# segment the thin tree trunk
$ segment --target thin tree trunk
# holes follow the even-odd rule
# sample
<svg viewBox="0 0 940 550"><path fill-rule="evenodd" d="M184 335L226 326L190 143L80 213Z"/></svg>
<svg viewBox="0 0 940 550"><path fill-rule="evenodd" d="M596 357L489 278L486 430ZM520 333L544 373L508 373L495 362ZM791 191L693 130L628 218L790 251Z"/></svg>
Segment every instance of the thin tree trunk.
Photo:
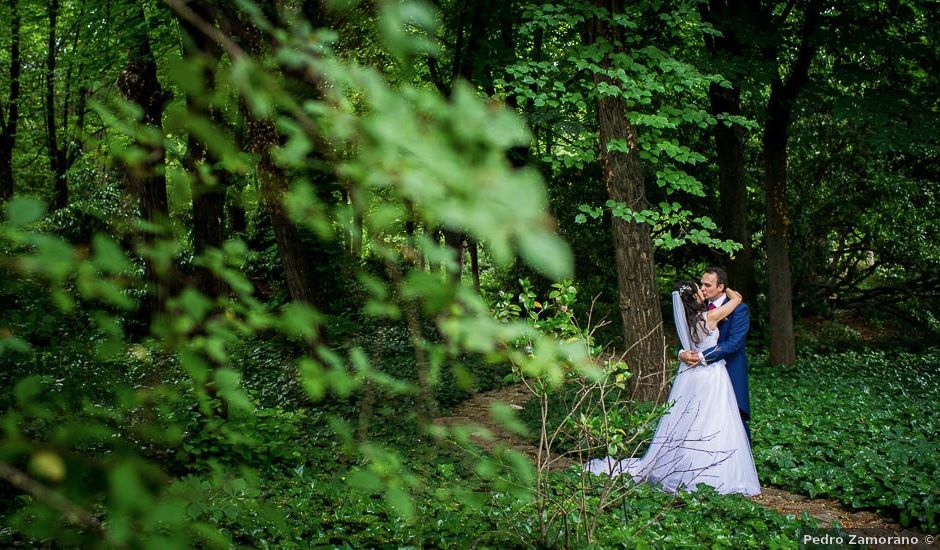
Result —
<svg viewBox="0 0 940 550"><path fill-rule="evenodd" d="M14 180L12 164L13 150L15 145L7 142L6 136L3 136L3 139L0 139L0 201L8 200L13 194L14 190Z"/></svg>
<svg viewBox="0 0 940 550"><path fill-rule="evenodd" d="M471 240L469 244L471 263L471 270L474 290L479 293L480 289L480 274L478 256L478 245L475 240Z"/></svg>
<svg viewBox="0 0 940 550"><path fill-rule="evenodd" d="M724 237L742 244L743 248L736 253L727 266L731 286L752 301L756 296L756 283L754 267L754 257L748 217L747 187L745 177L745 130L737 125L727 126L720 122L715 129L715 139L719 172L720 221ZM739 82L741 75L735 71L733 62L738 60L743 48L736 32L742 18L746 18L751 6L744 5L738 0L713 0L699 4L703 19L721 31L721 36L706 35L705 42L712 58L721 67L722 71L732 82L732 88L725 88L715 83L711 84L709 94L712 114L717 115L724 113L737 116L742 114Z"/></svg>
<svg viewBox="0 0 940 550"><path fill-rule="evenodd" d="M22 66L20 56L20 45L21 23L17 0L11 0L10 4L11 16L10 24L11 34L11 56L9 69L10 81L10 89L6 106L0 110L0 200L8 199L14 194L14 181L12 161L16 143L19 113L20 77ZM4 112L7 108L9 112Z"/></svg>
<svg viewBox="0 0 940 550"><path fill-rule="evenodd" d="M63 208L68 205L68 186L65 173L64 151L60 150L57 132L57 126L55 120L55 73L57 58L57 23L59 11L59 0L50 0L48 6L49 26L45 78L45 117L48 155L50 166L54 179L54 188L53 199L50 206L53 210Z"/></svg>
<svg viewBox="0 0 940 550"><path fill-rule="evenodd" d="M820 11L820 2L810 2L806 9L800 47L786 80L782 80L778 71L771 83L771 90L767 108L767 117L762 140L764 168L764 189L766 208L766 240L768 264L768 301L770 317L770 332L769 363L777 365L792 365L795 360L795 345L793 328L792 287L789 251L789 217L787 195L787 147L793 108L800 90L808 80L808 73L817 49L814 38L818 27ZM766 51L768 59L775 67L779 66L777 50Z"/></svg>
<svg viewBox="0 0 940 550"><path fill-rule="evenodd" d="M240 192L234 188L230 188L228 202L227 200L228 210L228 215L231 233L242 234L247 230L247 214L241 202Z"/></svg>
<svg viewBox="0 0 940 550"><path fill-rule="evenodd" d="M748 208L745 169L744 129L737 125L728 127L720 123L715 128L715 139L719 171L720 219L724 237L736 241L743 246L729 262L728 270L731 286L752 301L756 295L756 283L754 271L754 257L750 229L748 225ZM733 115L741 115L740 90L736 85L731 89L724 88L712 83L709 92L713 114L726 113Z"/></svg>
<svg viewBox="0 0 940 550"><path fill-rule="evenodd" d="M464 262L464 236L461 232L449 230L443 230L445 245L455 252L456 268L446 270L450 277L455 282L459 282L462 277L462 273Z"/></svg>
<svg viewBox="0 0 940 550"><path fill-rule="evenodd" d="M282 202L289 185L288 177L284 170L276 165L271 155L272 148L279 143L280 136L273 122L268 119L258 119L253 117L248 121L249 146L251 151L259 156L259 161L256 166L256 172L260 188L262 203L271 219L284 270L289 293L293 300L315 306L317 302L313 269L298 227L289 217Z"/></svg>
<svg viewBox="0 0 940 550"><path fill-rule="evenodd" d="M127 65L118 78L117 87L124 98L140 106L143 111L142 124L156 128L162 128L162 114L170 95L164 91L157 77L157 68L146 30L139 30L128 56ZM164 169L165 151L162 142L146 141L135 144L145 153L140 163L125 167L128 186L139 198L140 213L143 220L156 225L165 223L168 216L168 202ZM151 294L146 306L151 318L163 309L163 305L171 291L171 278L169 273L158 272L159 265L151 259L146 259L147 279L151 286ZM139 239L145 245L152 245L156 238L150 231L143 231ZM138 16L142 22L145 18L142 6L138 5Z"/></svg>
<svg viewBox="0 0 940 550"><path fill-rule="evenodd" d="M356 197L351 197L351 202L353 209L353 215L351 231L351 247L350 252L357 258L362 258L363 235L364 225L363 210L366 206L359 203L362 201L357 200Z"/></svg>
<svg viewBox="0 0 940 550"><path fill-rule="evenodd" d="M78 19L75 24L72 51L73 56L79 59L76 81L78 85L76 107L74 113L76 120L75 128L71 133L81 136L84 131L86 105L89 91L85 79L86 62L84 57L78 54L83 27L82 22L85 17L86 1L82 0L80 4ZM65 171L69 170L83 151L80 146L75 146L75 140L69 140L70 146L62 146ZM69 116L71 112L69 106L71 85L66 90L66 101L62 116L63 120L63 128L67 128ZM69 73L71 74L71 64Z"/></svg>
<svg viewBox="0 0 940 550"><path fill-rule="evenodd" d="M766 206L766 236L768 280L769 284L768 301L770 317L770 363L791 365L795 360L795 348L792 309L792 289L789 253L789 220L787 194L787 144L788 136L786 115L778 109L773 109L778 112L770 112L764 134L763 149L765 174L764 187ZM774 104L774 94L772 90L770 103Z"/></svg>
<svg viewBox="0 0 940 550"><path fill-rule="evenodd" d="M486 25L485 17L490 13L492 7L489 2L465 0L458 9L457 33L451 82L447 89L449 94L453 92L453 84L459 76L472 85L477 84L474 80L481 42L485 39ZM452 281L461 282L465 253L464 242L466 237L460 230L442 229L445 245L452 249L456 255L456 270L449 269L445 270ZM464 47L465 17L469 10L470 14L469 31L466 36L466 43Z"/></svg>
<svg viewBox="0 0 940 550"><path fill-rule="evenodd" d="M661 402L668 382L667 371L664 367L662 316L658 296L649 224L630 222L615 217L612 222L616 265L618 276L619 300L627 364L634 375L631 379L633 395L640 400ZM603 177L610 199L624 203L637 211L646 207L643 168L638 153L636 129L629 122L627 105L622 98L604 96L597 99L600 158L603 169ZM588 36L590 42L604 39L613 44L618 44L618 31L602 18L596 18L589 23ZM629 146L629 152L608 151L608 144L614 140L624 140ZM622 13L622 0L613 1L613 16ZM593 0L596 7L606 10L611 8L605 0ZM605 69L611 65L608 55L600 63ZM595 73L595 83L600 84L606 78Z"/></svg>
<svg viewBox="0 0 940 550"><path fill-rule="evenodd" d="M231 232L239 234L244 234L247 229L247 214L242 201L242 189L231 186L228 191L227 204ZM234 134L234 140L237 149L241 151L246 150L247 135L246 114L244 108L238 108L235 113ZM236 104L241 105L242 102L240 94Z"/></svg>
<svg viewBox="0 0 940 550"><path fill-rule="evenodd" d="M418 253L417 243L415 235L416 227L415 214L412 202L406 200L406 219L405 223L406 241L406 248L403 260L408 269L414 269L419 265L422 254Z"/></svg>
<svg viewBox="0 0 940 550"><path fill-rule="evenodd" d="M206 253L209 249L221 249L224 240L225 224L225 197L227 174L226 170L209 170L208 176L199 169L207 163L215 163L218 159L212 157L203 143L190 133L187 140L187 153L182 162L190 173L192 182L193 236L194 251L198 255ZM202 79L205 91L209 95L214 89L214 69L220 57L218 47L201 32L185 21L180 20L184 56L192 63L202 63ZM199 290L207 296L218 296L226 292L224 281L207 267L198 270L197 283ZM219 118L214 109L199 98L187 96L187 108L192 115L217 123ZM203 2L191 2L190 7L204 19L210 21L214 20L211 6Z"/></svg>
<svg viewBox="0 0 940 550"><path fill-rule="evenodd" d="M271 156L271 149L278 143L280 136L272 120L252 118L249 122L249 146L251 151L259 156L259 161L256 166L256 174L258 179L263 207L271 219L276 241L281 258L289 293L293 300L315 306L317 302L313 270L299 229L286 212L282 201L289 184L287 173L276 164Z"/></svg>

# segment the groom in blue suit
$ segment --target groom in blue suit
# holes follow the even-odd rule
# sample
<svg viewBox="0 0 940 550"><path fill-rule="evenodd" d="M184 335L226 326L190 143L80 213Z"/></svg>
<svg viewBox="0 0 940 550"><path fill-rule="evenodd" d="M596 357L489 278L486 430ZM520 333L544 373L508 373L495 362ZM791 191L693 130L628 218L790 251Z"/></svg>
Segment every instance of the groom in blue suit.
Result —
<svg viewBox="0 0 940 550"><path fill-rule="evenodd" d="M680 360L690 365L697 364L704 356L707 363L724 359L731 380L739 410L749 442L752 438L749 426L750 412L748 377L748 364L745 348L746 337L749 329L749 310L747 304L741 302L730 315L718 324L719 336L717 345L702 352L682 350L679 355ZM728 285L727 273L721 268L709 266L703 273L700 283L701 292L709 302L709 310L722 305L727 298L725 292Z"/></svg>

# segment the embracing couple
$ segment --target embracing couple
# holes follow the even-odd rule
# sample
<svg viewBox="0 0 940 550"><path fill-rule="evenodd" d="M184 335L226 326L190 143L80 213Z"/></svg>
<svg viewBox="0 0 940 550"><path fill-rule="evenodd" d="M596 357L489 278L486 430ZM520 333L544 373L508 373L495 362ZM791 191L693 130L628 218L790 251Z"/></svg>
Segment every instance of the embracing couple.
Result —
<svg viewBox="0 0 940 550"><path fill-rule="evenodd" d="M667 400L673 404L660 421L644 457L620 460L610 457L589 461L584 468L594 473L615 475L628 472L635 480L661 484L664 490L674 492L684 487L692 491L700 482L712 486L720 493L760 494L760 486L751 451L748 421L750 416L745 340L749 327L749 311L740 294L728 288L727 274L720 268L709 267L702 275L700 286L690 280L679 283L672 295L675 321L682 348L679 354L680 366Z"/></svg>

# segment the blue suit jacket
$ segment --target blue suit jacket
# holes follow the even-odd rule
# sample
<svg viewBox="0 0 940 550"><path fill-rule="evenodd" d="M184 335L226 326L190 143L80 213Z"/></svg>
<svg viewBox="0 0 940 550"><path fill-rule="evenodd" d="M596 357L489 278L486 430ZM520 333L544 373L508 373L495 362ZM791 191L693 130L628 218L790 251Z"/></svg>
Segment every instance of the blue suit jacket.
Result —
<svg viewBox="0 0 940 550"><path fill-rule="evenodd" d="M750 419L750 408L748 378L748 364L745 348L746 335L749 329L749 308L745 303L741 303L730 315L717 325L720 332L717 345L704 351L705 360L709 363L724 359L734 390L739 410L745 420Z"/></svg>

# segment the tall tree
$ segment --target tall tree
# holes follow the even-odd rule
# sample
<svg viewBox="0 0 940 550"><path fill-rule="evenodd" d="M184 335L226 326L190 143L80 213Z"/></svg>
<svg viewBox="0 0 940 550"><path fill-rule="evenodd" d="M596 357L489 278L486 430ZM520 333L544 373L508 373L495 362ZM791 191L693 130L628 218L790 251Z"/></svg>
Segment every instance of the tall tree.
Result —
<svg viewBox="0 0 940 550"><path fill-rule="evenodd" d="M824 314L868 308L914 326L929 325L929 311L937 311L940 283L938 255L934 243L940 239L935 221L938 155L938 104L932 90L940 88L936 67L940 65L937 27L931 20L934 13L923 0L914 0L887 4L861 3L839 13L824 12L826 27L839 30L823 34L811 84L807 85L794 114L788 166L792 222L789 228L791 239L801 245L790 252L794 289L794 314Z"/></svg>
<svg viewBox="0 0 940 550"><path fill-rule="evenodd" d="M212 248L221 248L224 240L225 224L225 200L227 172L223 170L215 170L211 167L220 160L210 154L203 141L190 131L187 140L187 150L182 162L190 174L192 183L193 243L195 254L200 255ZM191 93L186 96L187 109L195 125L219 124L217 109L209 105L205 98L211 94L215 86L214 70L221 56L218 45L185 19L180 19L183 55L186 60L199 68L202 93L195 96ZM226 291L223 281L210 270L205 268L198 271L197 284L201 292L209 296L216 296ZM205 21L215 21L214 5L202 0L189 3L190 8Z"/></svg>
<svg viewBox="0 0 940 550"><path fill-rule="evenodd" d="M634 374L632 382L636 397L641 400L660 401L668 381L668 374L664 366L662 315L657 290L650 226L645 223L630 222L613 215L613 235L619 292L619 301L627 363ZM630 122L628 105L622 96L611 94L598 95L596 108L599 130L599 156L602 167L602 176L610 199L626 205L637 212L646 209L644 172L639 153L637 131ZM605 43L604 54L599 64L603 70L594 73L594 84L599 87L603 83L617 85L605 72L612 67L611 57L624 52L625 45L622 28L614 22L623 12L623 0L593 0L594 5L601 13L586 24L586 43ZM628 144L628 151L612 150L607 146L616 139Z"/></svg>
<svg viewBox="0 0 940 550"><path fill-rule="evenodd" d="M44 105L47 142L47 152L51 170L54 176L54 195L51 204L52 209L64 208L68 203L68 188L65 171L64 149L60 148L59 144L55 105L56 69L58 53L57 29L60 5L58 0L49 0L47 5L49 22L48 31L45 79L45 100Z"/></svg>
<svg viewBox="0 0 940 550"><path fill-rule="evenodd" d="M791 365L795 360L795 346L793 324L789 231L790 217L787 196L787 145L794 106L801 89L808 80L809 70L818 47L818 36L821 2L810 0L804 9L798 49L785 77L779 71L783 63L778 42L774 41L764 48L764 56L771 69L770 94L766 108L766 118L762 138L762 151L764 167L764 191L765 199L768 296L770 332L769 361L773 364ZM779 22L770 11L762 11L759 20L766 29L779 32L789 14L789 7L780 15Z"/></svg>
<svg viewBox="0 0 940 550"><path fill-rule="evenodd" d="M743 246L728 263L728 273L731 285L749 300L756 299L756 284L754 268L754 255L748 217L747 185L745 175L745 130L741 125L720 123L715 126L714 136L719 172L720 221L724 237L739 243ZM712 114L717 116L724 115L739 116L743 114L741 100L742 73L741 68L746 46L738 36L748 24L752 6L739 0L712 0L699 5L703 20L712 24L722 34L718 36L706 34L705 41L712 64L718 66L724 75L731 83L731 88L712 81L709 87L709 96Z"/></svg>
<svg viewBox="0 0 940 550"><path fill-rule="evenodd" d="M82 35L85 5L83 1L78 4L79 12L73 22L70 33L63 37L58 34L59 23L62 16L61 6L58 0L48 0L47 11L49 20L44 80L45 86L43 107L45 116L46 144L50 169L53 175L53 198L50 205L52 209L64 208L69 202L69 190L67 176L69 170L79 156L80 148L75 144L74 135L83 131L87 95L88 91L84 83L84 59L79 59L77 74L73 74L74 64L71 59L67 64L60 109L60 100L57 88L60 55L69 47L67 40L72 40L68 52L75 59ZM71 127L71 119L72 115L77 115L76 127ZM73 105L72 101L73 91L78 97ZM61 117L57 122L57 113Z"/></svg>
<svg viewBox="0 0 940 550"><path fill-rule="evenodd" d="M159 225L166 221L168 214L168 201L164 168L165 160L165 149L162 137L162 118L165 107L172 95L161 87L157 74L157 65L151 49L146 16L141 3L135 3L139 24L132 28L126 64L117 81L117 88L125 99L140 106L143 114L140 122L145 127L160 129L160 136L156 137L144 129L137 134L136 145L142 153L142 159L126 167L125 176L129 189L138 197L141 218L152 225ZM151 259L147 259L147 280L152 286L146 309L152 315L162 310L164 302L170 293L171 279L164 273L159 273L159 265ZM143 245L152 245L155 240L154 232L144 229L140 240Z"/></svg>
<svg viewBox="0 0 940 550"><path fill-rule="evenodd" d="M273 155L275 148L281 144L282 137L270 116L252 112L247 104L242 102L241 108L245 110L247 149L259 157L255 169L262 205L270 217L290 296L294 301L314 306L318 305L314 265L304 243L300 229L291 219L284 206L284 197L289 187L290 179L285 169L277 164ZM232 17L224 22L244 44L246 52L259 61L267 54L261 30L245 19L249 16L242 12L239 17ZM277 2L269 1L259 3L259 7L271 20L277 20ZM322 339L322 331L318 327L310 349L315 348ZM316 8L308 3L304 11L309 15Z"/></svg>
<svg viewBox="0 0 940 550"><path fill-rule="evenodd" d="M0 200L10 198L14 191L14 179L12 166L17 134L19 116L21 59L20 54L21 22L17 0L10 0L10 23L11 41L9 73L10 77L10 87L6 104L0 107Z"/></svg>

